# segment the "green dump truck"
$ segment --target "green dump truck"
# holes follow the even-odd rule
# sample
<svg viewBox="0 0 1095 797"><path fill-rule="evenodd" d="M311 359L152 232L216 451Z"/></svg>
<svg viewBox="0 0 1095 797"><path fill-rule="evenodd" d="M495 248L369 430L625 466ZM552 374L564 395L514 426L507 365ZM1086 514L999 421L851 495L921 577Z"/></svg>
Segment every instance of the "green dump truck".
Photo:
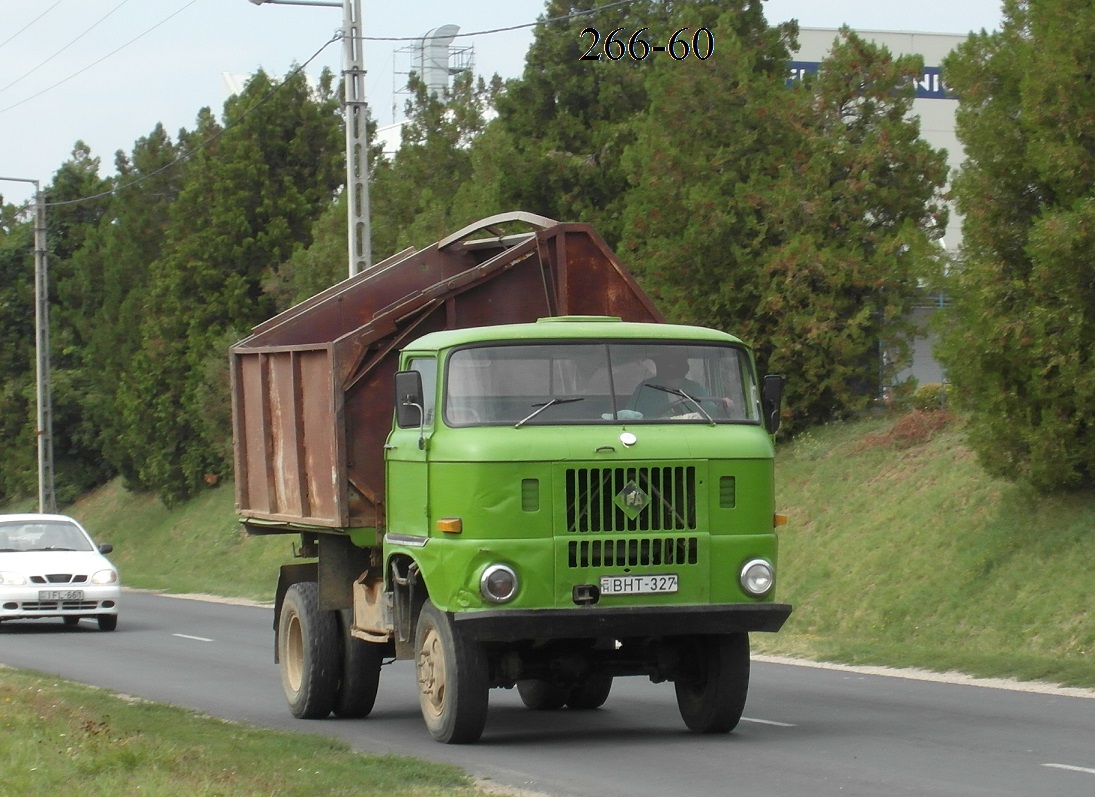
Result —
<svg viewBox="0 0 1095 797"><path fill-rule="evenodd" d="M298 561L281 567L275 599L275 656L291 711L299 718L366 717L376 698L383 663L413 658L423 719L433 738L446 743L474 743L484 731L491 688L515 688L530 710L595 710L608 699L614 678L635 675L673 683L681 716L690 730L727 733L740 720L749 685L749 632L779 631L792 607L774 602L777 550L772 436L779 424L781 378L758 378L750 348L726 332L667 323L589 224L562 224L520 211L484 219L422 250L409 249L256 327L252 335L231 348L237 511L248 533L299 535Z"/></svg>

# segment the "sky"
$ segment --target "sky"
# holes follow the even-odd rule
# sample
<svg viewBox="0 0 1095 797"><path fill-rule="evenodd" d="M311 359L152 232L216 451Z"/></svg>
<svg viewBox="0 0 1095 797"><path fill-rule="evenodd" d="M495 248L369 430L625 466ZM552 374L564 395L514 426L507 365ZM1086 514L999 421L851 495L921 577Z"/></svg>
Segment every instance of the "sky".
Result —
<svg viewBox="0 0 1095 797"><path fill-rule="evenodd" d="M36 179L45 187L71 155L76 140L84 141L101 161L101 175L112 175L115 151L129 152L161 122L173 138L181 128L193 129L199 109L209 106L219 118L228 92L223 75L249 76L260 68L278 77L313 58L307 73L318 74L324 66L339 74L342 62L342 42L328 43L342 28L341 0L332 7L256 4L256 0L0 0L0 178ZM382 126L398 121L404 98L398 91L409 68L408 41L444 24L455 24L461 29L453 45L471 49L477 74L519 77L537 18L544 14L545 0L407 0L382 3L361 0L368 104ZM836 28L845 23L859 31L875 30L956 33L1000 28L1002 0L765 0L765 14L771 24L796 18L801 27ZM0 195L6 203L23 203L33 197L33 184L0 180ZM589 20L604 36L613 28L611 7ZM591 39L574 40L576 59Z"/></svg>

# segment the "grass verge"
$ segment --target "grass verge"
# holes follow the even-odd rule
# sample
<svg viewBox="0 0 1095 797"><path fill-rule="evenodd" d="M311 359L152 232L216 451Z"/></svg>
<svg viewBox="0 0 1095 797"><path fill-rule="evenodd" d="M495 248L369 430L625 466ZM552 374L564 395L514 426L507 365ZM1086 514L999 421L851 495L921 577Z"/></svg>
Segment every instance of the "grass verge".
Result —
<svg viewBox="0 0 1095 797"><path fill-rule="evenodd" d="M1042 496L1023 486L986 476L964 443L959 419L915 413L906 416L832 425L806 434L779 451L777 505L791 520L781 533L779 598L795 604L795 612L779 636L754 635L762 651L847 663L921 667L938 671L955 670L974 675L1039 680L1073 686L1095 687L1095 617L1089 611L1095 544L1095 497L1090 493Z"/></svg>
<svg viewBox="0 0 1095 797"><path fill-rule="evenodd" d="M4 761L0 793L14 797L33 797L46 794L79 794L83 797L269 797L291 797L383 795L387 797L474 797L482 795L459 768L395 756L367 756L353 752L345 742L320 736L291 734L257 729L202 716L176 708L138 701L39 674L0 667L0 760Z"/></svg>

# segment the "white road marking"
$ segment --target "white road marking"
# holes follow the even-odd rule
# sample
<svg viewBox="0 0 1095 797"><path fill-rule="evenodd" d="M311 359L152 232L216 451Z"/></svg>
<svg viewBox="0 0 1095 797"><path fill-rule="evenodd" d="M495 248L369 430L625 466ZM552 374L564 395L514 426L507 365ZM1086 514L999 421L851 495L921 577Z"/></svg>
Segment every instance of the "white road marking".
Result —
<svg viewBox="0 0 1095 797"><path fill-rule="evenodd" d="M762 719L743 717L741 717L741 721L774 726L781 727L795 727L794 724Z"/></svg>
<svg viewBox="0 0 1095 797"><path fill-rule="evenodd" d="M213 642L213 639L178 633L172 634L172 636L179 638L203 642Z"/></svg>
<svg viewBox="0 0 1095 797"><path fill-rule="evenodd" d="M876 666L856 666L813 661L779 656L754 654L752 661L887 677L895 677L914 680L992 688L1013 691L1095 699L1095 689L1087 688L1065 687L1039 682L1023 682L1010 679L998 679L976 678L961 673L951 672L939 673L911 668L895 668Z"/></svg>
<svg viewBox="0 0 1095 797"><path fill-rule="evenodd" d="M1043 767L1053 768L1095 775L1095 768L1084 767L1055 763L1044 763Z"/></svg>

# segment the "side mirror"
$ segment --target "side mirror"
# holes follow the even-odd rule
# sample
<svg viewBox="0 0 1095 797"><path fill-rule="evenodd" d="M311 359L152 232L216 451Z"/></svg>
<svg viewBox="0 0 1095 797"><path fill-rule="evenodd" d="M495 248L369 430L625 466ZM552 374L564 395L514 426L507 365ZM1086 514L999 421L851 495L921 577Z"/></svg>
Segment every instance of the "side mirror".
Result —
<svg viewBox="0 0 1095 797"><path fill-rule="evenodd" d="M763 417L765 427L770 434L775 434L779 429L781 420L782 398L784 379L781 375L771 374L765 376L762 383L761 398Z"/></svg>
<svg viewBox="0 0 1095 797"><path fill-rule="evenodd" d="M423 422L423 392L421 372L413 371L400 371L395 374L395 405L397 425L401 428L410 428L421 427Z"/></svg>
<svg viewBox="0 0 1095 797"><path fill-rule="evenodd" d="M98 552L104 555L110 554L113 550L112 544L108 543L100 543L98 546Z"/></svg>

